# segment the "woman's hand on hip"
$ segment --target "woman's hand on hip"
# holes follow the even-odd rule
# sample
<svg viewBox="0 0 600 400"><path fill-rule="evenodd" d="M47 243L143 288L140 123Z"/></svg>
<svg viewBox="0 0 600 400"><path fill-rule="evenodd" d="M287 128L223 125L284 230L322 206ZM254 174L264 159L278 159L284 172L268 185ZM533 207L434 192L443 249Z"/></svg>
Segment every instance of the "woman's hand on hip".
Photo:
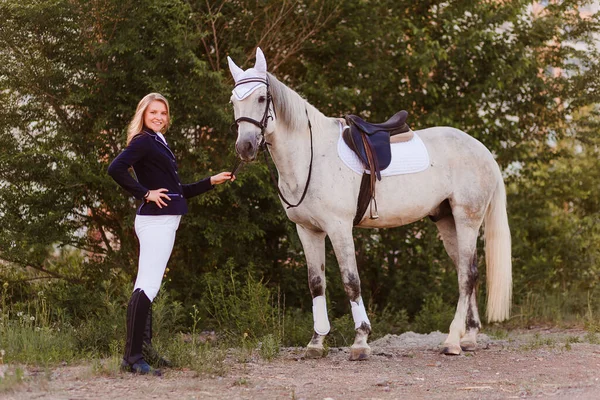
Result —
<svg viewBox="0 0 600 400"><path fill-rule="evenodd" d="M218 185L230 180L233 181L236 179L234 175L230 172L222 172L218 174L210 177L210 183L213 185Z"/></svg>
<svg viewBox="0 0 600 400"><path fill-rule="evenodd" d="M168 205L165 201L165 200L170 201L170 197L166 194L169 190L165 188L160 188L162 189L150 190L149 189L147 196L145 196L145 201L148 202L155 202L158 207L161 208L164 206L167 207Z"/></svg>

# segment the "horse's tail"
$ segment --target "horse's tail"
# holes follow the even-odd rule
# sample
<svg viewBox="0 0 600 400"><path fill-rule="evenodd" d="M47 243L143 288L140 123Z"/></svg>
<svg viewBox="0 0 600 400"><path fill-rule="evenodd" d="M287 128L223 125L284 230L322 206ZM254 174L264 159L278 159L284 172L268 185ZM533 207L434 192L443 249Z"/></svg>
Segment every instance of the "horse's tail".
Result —
<svg viewBox="0 0 600 400"><path fill-rule="evenodd" d="M487 322L508 320L510 313L512 290L511 234L510 233L506 208L506 192L503 180L500 175L497 186L486 212L484 223L484 227L487 285Z"/></svg>

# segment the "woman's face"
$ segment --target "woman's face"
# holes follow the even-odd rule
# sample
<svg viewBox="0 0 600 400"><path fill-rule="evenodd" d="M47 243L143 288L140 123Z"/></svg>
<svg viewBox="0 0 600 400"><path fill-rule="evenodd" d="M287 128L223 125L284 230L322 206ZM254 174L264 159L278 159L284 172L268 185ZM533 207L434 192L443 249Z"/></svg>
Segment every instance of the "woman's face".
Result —
<svg viewBox="0 0 600 400"><path fill-rule="evenodd" d="M166 105L162 101L154 100L148 106L145 111L144 116L144 125L156 132L162 132L163 128L167 125L169 118Z"/></svg>

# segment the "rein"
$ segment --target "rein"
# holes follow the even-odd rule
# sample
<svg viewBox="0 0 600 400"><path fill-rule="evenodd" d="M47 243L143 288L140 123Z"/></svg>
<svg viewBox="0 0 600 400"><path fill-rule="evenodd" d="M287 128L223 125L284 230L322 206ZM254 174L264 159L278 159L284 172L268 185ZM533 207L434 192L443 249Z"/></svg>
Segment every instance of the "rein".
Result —
<svg viewBox="0 0 600 400"><path fill-rule="evenodd" d="M304 190L300 199L295 205L292 205L284 196L279 187L274 174L271 168L266 155L267 151L263 152L267 166L269 170L272 180L277 189L279 195L283 202L288 205L287 209L297 207L302 203L307 193L312 173L313 157L314 153L313 140L312 126L309 118L307 110L305 108L305 112L306 112L311 142L311 154L308 174L307 179ZM266 150L266 146L270 144L265 141L263 141L262 149Z"/></svg>
<svg viewBox="0 0 600 400"><path fill-rule="evenodd" d="M260 133L261 139L258 147L263 150L264 157L272 180L282 201L288 206L286 209L298 207L303 201L307 193L311 178L314 152L312 125L309 118L307 109L305 108L310 135L310 143L311 154L308 174L304 190L299 201L295 204L290 203L285 197L280 189L272 169L269 163L267 155L268 151L267 146L272 145L266 141L264 133L268 124L268 120L273 118L269 113L270 106L272 102L272 96L269 87L268 80L258 79L247 79L238 81L234 87L242 84L252 82L257 82L264 83L267 88L267 97L266 108L260 121L247 117L240 117L235 120L231 127L232 131L238 127L240 122L248 122L256 126L260 129ZM238 158L232 170L232 176L238 170L242 163L242 160ZM273 113L275 111L273 106Z"/></svg>

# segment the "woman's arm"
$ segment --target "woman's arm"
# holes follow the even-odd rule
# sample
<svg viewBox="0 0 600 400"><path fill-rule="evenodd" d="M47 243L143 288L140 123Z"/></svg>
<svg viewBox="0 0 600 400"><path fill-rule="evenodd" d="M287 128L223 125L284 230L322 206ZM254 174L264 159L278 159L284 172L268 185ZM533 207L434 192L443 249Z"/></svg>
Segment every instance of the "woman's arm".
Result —
<svg viewBox="0 0 600 400"><path fill-rule="evenodd" d="M144 137L137 138L134 138L130 143L111 163L108 168L108 174L124 189L130 193L136 198L142 200L149 190L146 188L133 178L129 172L129 168L135 163L144 157L147 151L146 145L146 141Z"/></svg>
<svg viewBox="0 0 600 400"><path fill-rule="evenodd" d="M201 180L193 184L182 185L184 197L186 198L190 198L206 192L214 188L214 185L218 185L230 180L232 181L235 180L235 176L230 173L232 172L222 172L218 174Z"/></svg>

